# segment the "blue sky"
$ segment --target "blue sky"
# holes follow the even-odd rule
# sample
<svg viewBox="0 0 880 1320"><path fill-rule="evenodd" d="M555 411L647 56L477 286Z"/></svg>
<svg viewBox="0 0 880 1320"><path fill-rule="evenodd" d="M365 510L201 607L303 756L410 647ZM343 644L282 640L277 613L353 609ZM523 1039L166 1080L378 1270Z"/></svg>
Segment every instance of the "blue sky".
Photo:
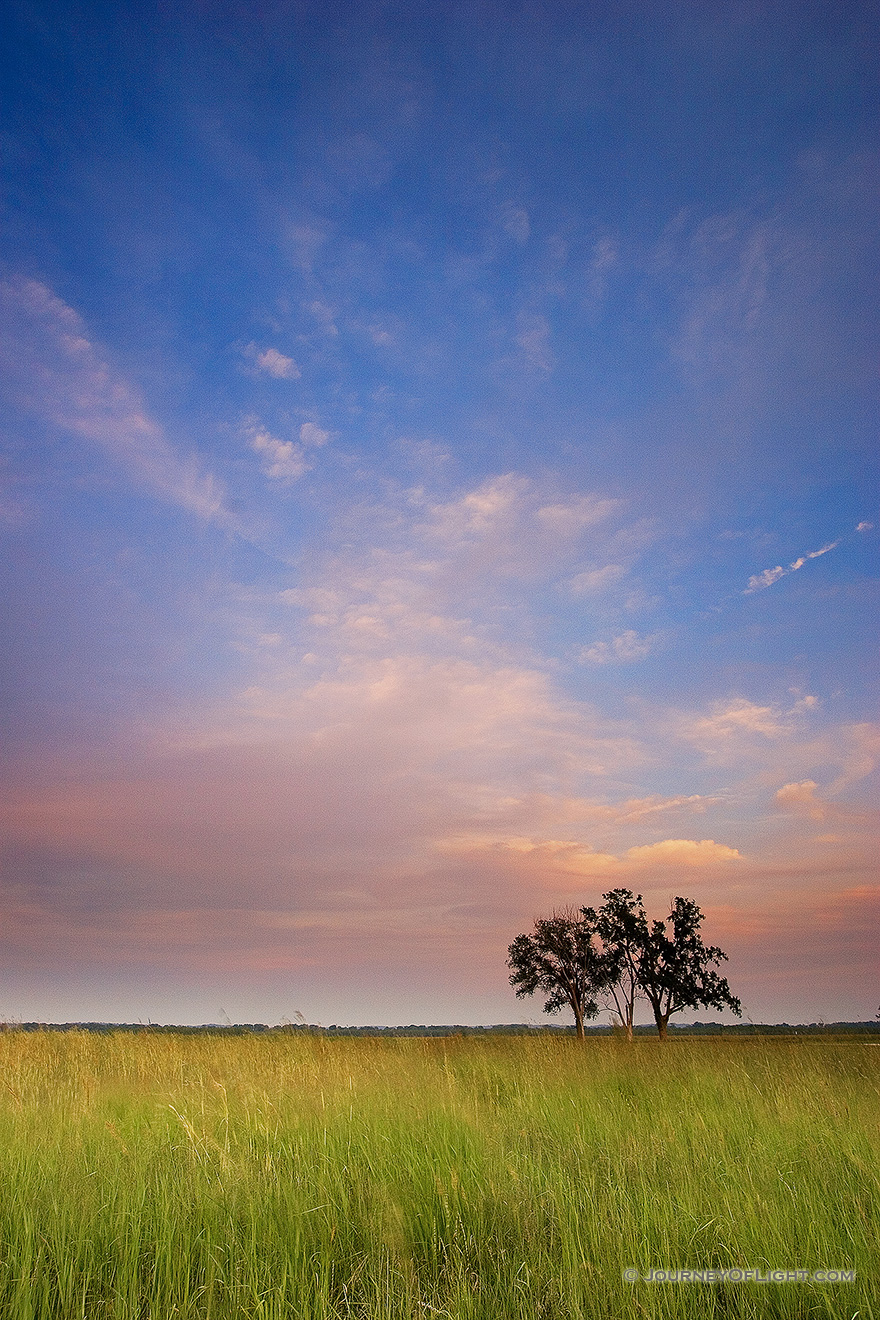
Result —
<svg viewBox="0 0 880 1320"><path fill-rule="evenodd" d="M0 1013L19 1018L235 1019L361 1022L518 1020L530 1013L506 987L505 947L535 916L626 883L660 914L674 892L697 898L749 1015L770 1020L874 1016L871 904L876 912L876 390L877 184L876 15L868 4L563 4L321 5L11 4L4 39L3 455L0 480L5 620L3 951Z"/></svg>

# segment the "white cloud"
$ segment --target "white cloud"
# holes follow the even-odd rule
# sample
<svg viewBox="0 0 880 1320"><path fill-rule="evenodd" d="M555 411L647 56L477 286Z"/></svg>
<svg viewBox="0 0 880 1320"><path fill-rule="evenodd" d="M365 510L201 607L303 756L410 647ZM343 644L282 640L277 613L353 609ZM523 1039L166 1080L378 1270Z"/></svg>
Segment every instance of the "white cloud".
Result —
<svg viewBox="0 0 880 1320"><path fill-rule="evenodd" d="M575 595L582 595L598 593L605 590L619 580L625 574L622 566L615 564L610 564L598 569L586 570L578 574L570 580L569 585Z"/></svg>
<svg viewBox="0 0 880 1320"><path fill-rule="evenodd" d="M322 429L312 422L306 422L301 425L299 434L301 443L305 446L320 447L326 444L331 439L331 433Z"/></svg>
<svg viewBox="0 0 880 1320"><path fill-rule="evenodd" d="M640 635L633 630L628 630L613 638L610 642L600 641L582 649L579 656L580 662L598 665L634 662L644 658L655 648L659 639L659 634Z"/></svg>
<svg viewBox="0 0 880 1320"><path fill-rule="evenodd" d="M452 457L448 449L440 444L430 440L415 440L403 435L398 441L398 445L411 466L420 470L426 474L436 475L443 467L449 463Z"/></svg>
<svg viewBox="0 0 880 1320"><path fill-rule="evenodd" d="M880 728L873 723L847 724L828 723L818 700L808 696L786 710L776 705L761 705L742 698L712 704L709 714L681 715L669 721L668 734L695 746L711 764L741 767L745 777L740 787L749 797L757 791L763 796L770 785L787 785L783 798L793 807L795 797L809 791L803 786L821 779L827 784L827 793L832 799L872 773L880 760Z"/></svg>
<svg viewBox="0 0 880 1320"><path fill-rule="evenodd" d="M331 433L322 429L312 422L303 423L299 429L300 444L290 440L283 440L273 435L256 417L246 419L244 431L251 449L260 456L262 472L273 481L290 482L299 479L311 466L306 457L306 449L324 446L330 439Z"/></svg>
<svg viewBox="0 0 880 1320"><path fill-rule="evenodd" d="M767 569L759 574L750 577L746 588L743 594L750 594L758 590L769 587L785 575L786 571L782 566L778 565L771 569Z"/></svg>
<svg viewBox="0 0 880 1320"><path fill-rule="evenodd" d="M631 799L614 808L615 818L624 821L636 821L648 816L683 808L699 813L704 812L707 805L714 804L718 799L698 794L691 794L667 798L656 796L640 799Z"/></svg>
<svg viewBox="0 0 880 1320"><path fill-rule="evenodd" d="M181 455L169 441L163 429L149 414L140 393L111 366L101 349L91 340L81 316L38 281L17 278L0 284L0 307L3 323L0 355L5 394L22 410L97 446L137 482L155 494L200 516L232 527L235 520L225 506L223 488L217 478L204 470L196 458Z"/></svg>
<svg viewBox="0 0 880 1320"><path fill-rule="evenodd" d="M842 726L840 732L839 746L835 750L835 759L840 768L839 774L829 788L829 792L837 793L871 774L880 762L880 724L866 721Z"/></svg>
<svg viewBox="0 0 880 1320"><path fill-rule="evenodd" d="M255 370L281 380L294 380L301 378L301 371L294 360L284 355L272 346L261 350L254 342L245 347L243 354L254 363Z"/></svg>
<svg viewBox="0 0 880 1320"><path fill-rule="evenodd" d="M645 798L613 802L601 802L588 798L532 791L499 798L493 803L484 803L480 813L480 827L471 829L467 834L457 833L444 840L442 844L461 848L468 841L467 846L514 848L521 852L551 845L548 836L555 833L560 825L570 827L574 824L587 835L600 828L603 833L640 824L646 820L679 813L702 814L720 800L695 794L666 798L656 795ZM554 847L581 850L587 847L582 841L561 843L557 840Z"/></svg>
<svg viewBox="0 0 880 1320"><path fill-rule="evenodd" d="M403 795L420 799L419 816L431 820L430 836L445 837L453 823L475 822L505 812L505 803L572 775L605 776L607 769L632 764L633 750L599 737L588 712L565 700L542 672L483 656L471 661L448 654L370 652L370 639L333 626L321 644L320 673L288 665L282 655L272 668L267 654L265 679L243 693L240 708L232 724L229 710L216 736L217 745L287 741L346 765L345 778L358 780L366 797ZM341 836L347 833L346 815L338 824Z"/></svg>
<svg viewBox="0 0 880 1320"><path fill-rule="evenodd" d="M364 710L386 705L385 728L390 735L399 709L410 723L431 722L432 756L439 756L449 737L463 740L475 762L461 777L470 783L482 758L521 765L510 776L520 798L531 769L520 779L523 764L552 763L560 747L573 772L605 777L617 764L637 764L641 756L628 733L611 737L596 732L594 715L560 693L518 627L528 608L519 602L519 572L530 590L536 567L552 576L559 570L560 534L597 517L597 500L578 497L550 502L535 484L513 473L492 479L441 504L431 504L422 490L401 492L399 501L363 511L363 524L350 519L338 539L348 543L278 594L278 606L295 606L304 616L277 614L256 630L288 633L290 644L254 686L247 708L256 718L285 721L304 700L309 711L326 706L328 720L356 727ZM322 677L308 676L308 696L304 696L305 675L289 657L309 652Z"/></svg>
<svg viewBox="0 0 880 1320"><path fill-rule="evenodd" d="M537 838L526 835L495 836L477 830L439 840L436 847L443 852L474 855L501 854L539 874L544 885L551 888L581 889L585 882L599 887L605 882L616 885L632 882L644 883L645 872L685 867L694 870L713 869L742 859L738 849L710 840L668 839L651 844L631 847L621 855L595 848L581 840Z"/></svg>
<svg viewBox="0 0 880 1320"><path fill-rule="evenodd" d="M430 560L448 566L441 572L453 573L471 597L478 582L492 596L497 596L503 584L514 581L533 582L545 576L556 581L593 540L609 541L603 524L619 506L618 502L589 494L548 501L538 484L514 472L484 480L480 485L442 503L430 503L419 488L408 493L412 508L426 507L428 518L414 530Z"/></svg>
<svg viewBox="0 0 880 1320"><path fill-rule="evenodd" d="M496 534L502 525L508 524L521 508L531 484L524 478L512 473L489 479L473 490L449 502L431 506L432 523L431 531L445 541L457 541Z"/></svg>
<svg viewBox="0 0 880 1320"><path fill-rule="evenodd" d="M399 492L398 499L361 512L367 523L349 517L337 540L347 543L312 577L281 592L281 601L306 609L311 626L334 631L334 638L350 653L424 649L431 654L456 654L468 659L487 654L543 665L534 652L529 625L531 595L540 583L550 589L567 557L583 551L576 528L593 537L592 523L614 507L610 502L579 496L547 503L546 492L516 473L493 478L442 503L431 503L422 486ZM625 635L617 641L614 657L619 662L642 654L656 640Z"/></svg>
<svg viewBox="0 0 880 1320"><path fill-rule="evenodd" d="M820 557L839 546L839 540L835 540L812 552L808 552L792 561L787 569L779 565L751 577L743 594L749 594L772 585L787 573L798 571L809 561Z"/></svg>
<svg viewBox="0 0 880 1320"><path fill-rule="evenodd" d="M868 521L862 521L857 524L856 531L861 532L873 529L873 524Z"/></svg>
<svg viewBox="0 0 880 1320"><path fill-rule="evenodd" d="M265 475L274 480L289 481L298 479L308 468L302 447L291 441L283 441L273 436L264 426L252 425L246 429L251 449L261 457L261 466Z"/></svg>
<svg viewBox="0 0 880 1320"><path fill-rule="evenodd" d="M827 553L835 548L839 545L839 540L836 540L823 546L819 550L807 553L806 558L810 560L817 558ZM791 568L795 568L793 564ZM802 563L803 559L799 562Z"/></svg>

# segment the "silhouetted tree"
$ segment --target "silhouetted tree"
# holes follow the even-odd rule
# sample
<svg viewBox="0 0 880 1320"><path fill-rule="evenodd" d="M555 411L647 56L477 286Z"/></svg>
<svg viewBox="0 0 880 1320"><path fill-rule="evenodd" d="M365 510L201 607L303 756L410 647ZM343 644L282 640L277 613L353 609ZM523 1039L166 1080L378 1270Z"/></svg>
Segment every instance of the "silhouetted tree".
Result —
<svg viewBox="0 0 880 1320"><path fill-rule="evenodd" d="M573 1011L577 1037L584 1040L584 1021L596 1016L599 1007L594 995L606 988L609 971L608 963L594 941L594 928L583 916L572 909L567 909L535 921L533 934L520 934L509 947L508 965L511 969L510 984L517 987L517 997L529 996L539 990L547 994L544 1011L553 1014L566 1005Z"/></svg>
<svg viewBox="0 0 880 1320"><path fill-rule="evenodd" d="M705 946L699 933L705 915L693 900L676 897L667 921L653 920L638 955L638 985L651 1005L660 1039L666 1039L669 1017L683 1009L701 1006L719 1009L730 1008L737 1016L741 1016L741 1003L731 992L727 981L712 969L726 959L726 954L716 946ZM640 922L644 915L640 896L635 900Z"/></svg>
<svg viewBox="0 0 880 1320"><path fill-rule="evenodd" d="M636 1000L644 995L639 982L640 957L647 945L649 932L640 894L636 899L630 890L619 888L603 894L604 904L598 911L591 907L582 908L582 914L601 942L606 968L606 987L604 993L607 1007L612 1005L629 1042L633 1040L633 1025Z"/></svg>
<svg viewBox="0 0 880 1320"><path fill-rule="evenodd" d="M635 1003L641 996L650 1003L660 1039L665 1041L670 1017L686 1008L708 1007L720 1010L728 1008L741 1017L741 1003L731 992L727 981L714 970L727 956L719 947L704 945L699 931L705 916L694 900L676 897L667 920L648 921L641 896L621 887L605 894L602 908L567 909L536 921L532 935L519 935L509 947L510 980L520 998L541 989L548 994L544 1011L554 1013L567 1004L573 1011L578 1038L584 1037L583 1022L598 1013L597 996L613 1007L631 1041Z"/></svg>

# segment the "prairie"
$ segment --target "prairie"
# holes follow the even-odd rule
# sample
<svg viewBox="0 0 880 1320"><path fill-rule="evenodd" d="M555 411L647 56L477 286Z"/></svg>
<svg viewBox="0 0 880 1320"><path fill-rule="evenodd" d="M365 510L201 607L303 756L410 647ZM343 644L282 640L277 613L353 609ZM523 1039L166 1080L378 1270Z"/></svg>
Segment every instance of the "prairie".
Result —
<svg viewBox="0 0 880 1320"><path fill-rule="evenodd" d="M410 1039L328 1038L321 1036L21 1032L0 1032L0 1315L5 1320L87 1317L130 1320L315 1317L571 1320L582 1317L880 1317L880 1048L862 1039L698 1039L577 1042L560 1036ZM623 1269L855 1270L853 1282L624 1282Z"/></svg>

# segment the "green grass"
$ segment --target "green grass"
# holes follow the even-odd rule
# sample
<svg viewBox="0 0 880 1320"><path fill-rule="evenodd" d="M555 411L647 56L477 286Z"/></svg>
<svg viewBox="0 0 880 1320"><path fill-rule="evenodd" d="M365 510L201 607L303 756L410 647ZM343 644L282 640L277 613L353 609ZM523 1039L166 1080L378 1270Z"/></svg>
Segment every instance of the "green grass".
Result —
<svg viewBox="0 0 880 1320"><path fill-rule="evenodd" d="M579 1043L568 1038L334 1039L287 1035L230 1036L0 1032L0 1318L87 1317L166 1320L176 1317L433 1317L565 1320L576 1317L819 1317L880 1319L877 1282L880 1233L880 1048L863 1041L697 1040ZM620 1274L626 1268L843 1268L857 1271L856 1283L625 1284Z"/></svg>

